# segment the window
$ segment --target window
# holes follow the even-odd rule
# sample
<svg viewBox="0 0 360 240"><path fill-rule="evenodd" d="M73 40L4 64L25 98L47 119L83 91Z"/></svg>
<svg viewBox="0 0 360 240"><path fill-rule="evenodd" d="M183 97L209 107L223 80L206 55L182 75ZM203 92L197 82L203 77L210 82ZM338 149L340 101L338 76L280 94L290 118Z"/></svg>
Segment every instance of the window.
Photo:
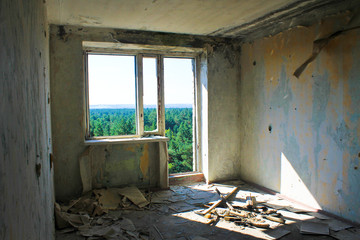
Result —
<svg viewBox="0 0 360 240"><path fill-rule="evenodd" d="M157 103L158 105L158 93L157 88L158 88L157 65L157 57L144 57L143 60L143 101L144 123L144 131L156 131L158 126Z"/></svg>
<svg viewBox="0 0 360 240"><path fill-rule="evenodd" d="M86 91L86 139L134 138L139 138L153 136L165 136L165 115L164 70L164 60L171 58L184 58L191 61L194 68L197 57L203 49L183 48L147 46L124 44L83 42L85 61Z"/></svg>
<svg viewBox="0 0 360 240"><path fill-rule="evenodd" d="M135 64L135 56L96 54L87 54L88 70L88 89L89 129L88 136L92 138L100 136L136 135L136 107Z"/></svg>
<svg viewBox="0 0 360 240"><path fill-rule="evenodd" d="M172 58L164 57L164 68L165 112L165 136L169 138L168 143L169 165L169 173L179 173L190 172L194 170L194 123L193 119L194 111L194 89L194 74L193 59L189 58Z"/></svg>

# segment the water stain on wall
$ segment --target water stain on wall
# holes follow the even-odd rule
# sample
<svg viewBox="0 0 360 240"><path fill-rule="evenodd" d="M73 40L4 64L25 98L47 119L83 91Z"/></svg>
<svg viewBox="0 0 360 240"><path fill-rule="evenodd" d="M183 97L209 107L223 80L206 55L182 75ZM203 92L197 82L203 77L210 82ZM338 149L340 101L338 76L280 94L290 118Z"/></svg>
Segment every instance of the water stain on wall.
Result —
<svg viewBox="0 0 360 240"><path fill-rule="evenodd" d="M148 178L149 161L149 145L145 143L144 148L143 154L140 158L140 168L144 178Z"/></svg>

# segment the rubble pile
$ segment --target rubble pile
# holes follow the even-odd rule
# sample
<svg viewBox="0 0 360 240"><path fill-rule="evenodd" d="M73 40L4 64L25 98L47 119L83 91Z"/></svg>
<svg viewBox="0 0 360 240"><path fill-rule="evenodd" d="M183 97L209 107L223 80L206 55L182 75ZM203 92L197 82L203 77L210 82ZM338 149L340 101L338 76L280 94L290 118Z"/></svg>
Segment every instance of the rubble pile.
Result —
<svg viewBox="0 0 360 240"><path fill-rule="evenodd" d="M253 226L263 228L269 228L271 224L269 221L275 222L276 223L285 224L285 220L280 212L279 214L276 209L269 209L268 207L264 206L258 204L255 197L249 196L244 204L238 204L234 207L227 199L233 195L239 188L234 188L229 194L225 196L216 188L215 189L221 198L222 199L214 203L210 203L211 206L207 209L199 211L196 211L196 213L203 216L208 219L211 219L208 224L212 224L218 222L221 218L224 220L233 222L238 225L245 226ZM226 205L228 208L216 208L221 204Z"/></svg>
<svg viewBox="0 0 360 240"><path fill-rule="evenodd" d="M99 239L128 239L145 240L149 239L149 232L136 230L133 222L129 219L122 217L120 212L113 211L109 212L109 210L126 209L140 209L146 207L149 203L140 190L135 187L127 187L125 188L120 188L98 189L92 191L75 200L70 201L68 205L61 205L55 202L55 215L56 227L62 231L62 233L77 231L78 234L90 240Z"/></svg>

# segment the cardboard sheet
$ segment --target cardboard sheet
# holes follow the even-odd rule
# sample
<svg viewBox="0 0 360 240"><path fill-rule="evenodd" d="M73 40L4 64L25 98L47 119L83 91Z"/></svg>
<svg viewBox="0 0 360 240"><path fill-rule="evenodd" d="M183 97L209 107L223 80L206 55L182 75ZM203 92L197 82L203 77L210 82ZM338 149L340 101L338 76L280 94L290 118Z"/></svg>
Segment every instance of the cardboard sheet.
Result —
<svg viewBox="0 0 360 240"><path fill-rule="evenodd" d="M273 230L263 232L266 234L267 238L272 240L279 239L284 236L290 233L291 232L287 230L282 228L278 228Z"/></svg>
<svg viewBox="0 0 360 240"><path fill-rule="evenodd" d="M305 214L294 213L289 211L283 210L279 210L278 213L280 213L284 216L283 217L287 219L287 218L295 220L302 221L313 219L316 217Z"/></svg>
<svg viewBox="0 0 360 240"><path fill-rule="evenodd" d="M340 240L353 240L360 239L360 233L359 233L352 231L347 230L343 230L341 231L333 232L332 231L330 235L334 238Z"/></svg>
<svg viewBox="0 0 360 240"><path fill-rule="evenodd" d="M83 215L77 214L73 214L67 213L62 211L60 205L56 203L55 204L55 217L56 225L58 229L62 229L67 227L71 227L79 228L80 226L89 225L90 223L90 218L89 216L85 214Z"/></svg>
<svg viewBox="0 0 360 240"><path fill-rule="evenodd" d="M138 188L134 187L126 187L124 188L118 189L118 193L121 195L126 197L132 202L136 205L141 208L147 206L149 203L143 195Z"/></svg>
<svg viewBox="0 0 360 240"><path fill-rule="evenodd" d="M328 224L324 223L320 223L307 221L303 221L300 228L300 233L305 234L326 235L329 235L329 228Z"/></svg>
<svg viewBox="0 0 360 240"><path fill-rule="evenodd" d="M118 189L112 189L103 189L93 190L94 194L95 194L96 198L101 206L101 207L105 209L114 210L118 208L120 203L121 203L121 198L119 194L118 193Z"/></svg>
<svg viewBox="0 0 360 240"><path fill-rule="evenodd" d="M331 230L336 231L338 231L350 228L353 226L349 224L344 222L339 221L335 219L330 219L332 220L327 220L328 223Z"/></svg>
<svg viewBox="0 0 360 240"><path fill-rule="evenodd" d="M109 224L105 224L94 226L83 226L79 228L79 232L81 236L88 237L102 237L106 239L129 239L124 236L125 235L133 236L136 239L138 239L138 232L136 232L136 229L133 223L130 219L124 218L120 221L114 222Z"/></svg>
<svg viewBox="0 0 360 240"><path fill-rule="evenodd" d="M321 220L324 220L331 219L331 217L329 217L323 214L315 212L308 212L308 214L317 218Z"/></svg>

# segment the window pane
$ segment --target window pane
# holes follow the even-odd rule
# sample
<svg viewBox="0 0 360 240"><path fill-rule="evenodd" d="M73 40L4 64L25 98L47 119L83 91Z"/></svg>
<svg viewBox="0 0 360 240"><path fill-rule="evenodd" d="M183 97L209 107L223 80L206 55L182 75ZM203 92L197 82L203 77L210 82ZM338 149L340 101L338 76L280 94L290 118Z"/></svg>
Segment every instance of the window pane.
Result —
<svg viewBox="0 0 360 240"><path fill-rule="evenodd" d="M192 125L193 118L194 88L194 79L192 63L193 59L171 58L164 58L164 65L165 97L165 120L166 136L170 138L169 143L169 172L171 173L188 172L193 170L193 123Z"/></svg>
<svg viewBox="0 0 360 240"><path fill-rule="evenodd" d="M136 132L136 123L135 110L136 106L135 89L135 56L106 55L88 54L88 73L89 95L89 125L90 136L104 136L127 135L134 135Z"/></svg>
<svg viewBox="0 0 360 240"><path fill-rule="evenodd" d="M158 100L157 87L157 63L156 58L145 57L143 60L143 95L144 117L144 131L152 131L157 129L157 104Z"/></svg>

